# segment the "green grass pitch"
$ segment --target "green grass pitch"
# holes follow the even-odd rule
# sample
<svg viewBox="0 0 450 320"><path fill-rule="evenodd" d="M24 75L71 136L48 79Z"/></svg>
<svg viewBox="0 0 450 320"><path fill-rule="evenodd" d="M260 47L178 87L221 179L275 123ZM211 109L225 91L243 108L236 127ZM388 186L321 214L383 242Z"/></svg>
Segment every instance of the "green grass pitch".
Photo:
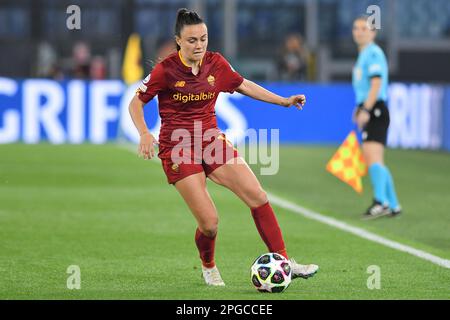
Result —
<svg viewBox="0 0 450 320"><path fill-rule="evenodd" d="M274 206L290 255L301 262L320 264L320 272L309 280L295 280L283 294L263 294L256 292L250 281L249 270L254 258L267 251L253 224L250 212L240 200L229 191L208 182L209 189L218 209L220 218L216 252L216 260L227 286L219 288L205 286L200 275L200 264L194 241L195 222L176 190L167 184L160 164L154 161L144 161L131 152L114 144L101 146L87 145L72 146L30 145L0 145L0 299L322 299L450 299L450 270L408 254L388 248ZM450 259L450 154L434 152L388 150L387 161L393 174L404 211L404 216L363 222L359 217L371 201L369 179L364 179L365 192L360 196L325 170L325 165L337 147L283 146L280 151L280 169L277 175L259 177L266 190L305 207L446 259ZM69 290L66 286L69 265L79 265L81 272L81 290ZM378 265L381 271L381 289L369 290L367 267Z"/></svg>

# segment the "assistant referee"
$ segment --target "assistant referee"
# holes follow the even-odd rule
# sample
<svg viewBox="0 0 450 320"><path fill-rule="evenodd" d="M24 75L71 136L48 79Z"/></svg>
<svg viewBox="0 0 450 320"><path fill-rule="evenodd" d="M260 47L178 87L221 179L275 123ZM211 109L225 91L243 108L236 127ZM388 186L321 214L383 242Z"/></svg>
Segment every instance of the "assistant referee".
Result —
<svg viewBox="0 0 450 320"><path fill-rule="evenodd" d="M390 120L387 106L388 74L388 65L384 52L374 41L378 32L368 24L368 17L363 16L356 19L353 24L353 38L358 47L359 53L356 63L353 69L352 82L356 97L357 108L354 113L354 119L362 133L362 148L364 157L367 164L370 177L373 188L373 202L363 215L363 219L372 219L384 216L396 216L402 212L397 197L392 176L384 161L384 150L386 145L388 128Z"/></svg>

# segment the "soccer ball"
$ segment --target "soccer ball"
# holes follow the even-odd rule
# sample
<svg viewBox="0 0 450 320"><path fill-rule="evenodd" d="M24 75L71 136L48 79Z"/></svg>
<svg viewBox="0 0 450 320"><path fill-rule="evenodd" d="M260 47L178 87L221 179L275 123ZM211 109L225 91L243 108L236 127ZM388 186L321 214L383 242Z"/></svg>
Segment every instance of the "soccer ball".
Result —
<svg viewBox="0 0 450 320"><path fill-rule="evenodd" d="M284 291L291 283L291 268L290 263L286 258L279 254L275 253L265 253L256 259L251 268L251 281L258 291L263 292L279 293Z"/></svg>

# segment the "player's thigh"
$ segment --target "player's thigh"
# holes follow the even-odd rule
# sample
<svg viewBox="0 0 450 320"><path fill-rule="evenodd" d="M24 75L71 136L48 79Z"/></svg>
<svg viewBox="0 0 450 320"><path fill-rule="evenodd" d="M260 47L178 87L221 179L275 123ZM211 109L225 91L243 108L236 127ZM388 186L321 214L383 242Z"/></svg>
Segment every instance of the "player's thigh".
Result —
<svg viewBox="0 0 450 320"><path fill-rule="evenodd" d="M267 202L267 196L260 184L257 178L243 158L239 157L230 160L225 164L219 167L209 174L208 177L213 181L218 184L225 186L233 192L247 204L251 208L260 206Z"/></svg>
<svg viewBox="0 0 450 320"><path fill-rule="evenodd" d="M197 221L201 231L206 234L211 231L214 231L218 223L218 217L216 209L206 187L206 176L204 172L201 172L196 174L190 175L176 182L175 187L181 195L193 214Z"/></svg>
<svg viewBox="0 0 450 320"><path fill-rule="evenodd" d="M365 159L368 166L372 165L374 163L379 163L383 164L384 162L384 146L382 143L374 141L367 141L362 144L363 155Z"/></svg>

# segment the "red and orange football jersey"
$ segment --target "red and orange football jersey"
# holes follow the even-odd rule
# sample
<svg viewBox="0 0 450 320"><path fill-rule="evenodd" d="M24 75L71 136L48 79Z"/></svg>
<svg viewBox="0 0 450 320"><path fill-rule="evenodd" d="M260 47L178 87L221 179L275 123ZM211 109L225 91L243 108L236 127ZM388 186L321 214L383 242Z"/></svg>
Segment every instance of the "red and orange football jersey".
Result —
<svg viewBox="0 0 450 320"><path fill-rule="evenodd" d="M142 82L137 93L140 100L146 103L158 95L159 112L161 119L161 127L159 139L161 153L162 149L170 149L179 141L171 141L172 130L184 128L193 134L195 121L201 121L203 131L217 127L217 122L215 114L215 104L220 92L233 92L243 83L243 77L233 69L223 56L218 53L208 51L201 62L199 73L194 76L190 67L185 64L179 52L173 54L155 66L151 73Z"/></svg>

